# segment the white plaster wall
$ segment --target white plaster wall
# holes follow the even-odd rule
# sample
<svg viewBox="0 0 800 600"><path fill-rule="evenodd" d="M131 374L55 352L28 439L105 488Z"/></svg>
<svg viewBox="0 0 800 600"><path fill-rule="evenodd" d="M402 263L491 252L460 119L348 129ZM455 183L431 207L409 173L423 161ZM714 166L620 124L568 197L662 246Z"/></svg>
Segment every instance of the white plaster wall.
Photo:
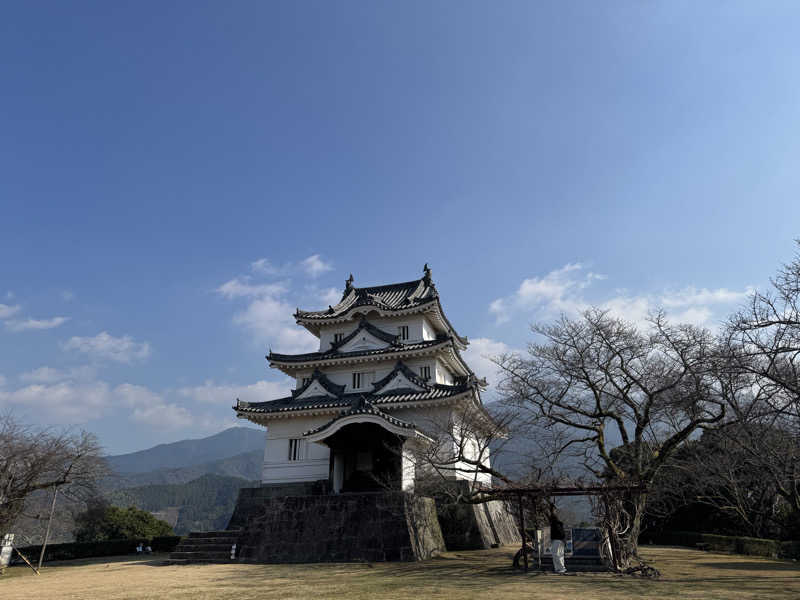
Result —
<svg viewBox="0 0 800 600"><path fill-rule="evenodd" d="M281 483L313 481L329 478L329 451L326 446L314 443L304 442L305 449L303 460L289 461L289 440L295 438L302 438L304 432L327 423L333 416L327 415L313 417L301 417L271 421L268 425L265 448L262 478L262 483Z"/></svg>
<svg viewBox="0 0 800 600"><path fill-rule="evenodd" d="M367 320L375 326L390 334L399 334L398 327L404 325L409 327L409 339L402 342L406 343L414 343L426 340L435 339L436 334L430 322L421 314L397 317L381 317L374 313L367 315ZM334 339L334 334L343 333L345 337L354 331L358 327L360 316L348 322L329 326L320 327L320 342L319 351L323 352L329 350Z"/></svg>
<svg viewBox="0 0 800 600"><path fill-rule="evenodd" d="M454 380L452 372L445 366L443 362L437 359L435 362L435 382L440 384L453 385Z"/></svg>
<svg viewBox="0 0 800 600"><path fill-rule="evenodd" d="M345 393L356 391L372 391L372 386L367 386L358 390L352 390L352 372L375 372L374 381L378 381L390 373L396 365L396 359L382 361L367 362L340 368L333 368L325 367L321 369L333 383L345 386ZM431 357L426 359L416 359L406 360L403 362L419 376L421 366L428 366L435 381L439 383L437 372L437 361ZM313 371L297 371L296 390L302 386L303 377L310 377Z"/></svg>

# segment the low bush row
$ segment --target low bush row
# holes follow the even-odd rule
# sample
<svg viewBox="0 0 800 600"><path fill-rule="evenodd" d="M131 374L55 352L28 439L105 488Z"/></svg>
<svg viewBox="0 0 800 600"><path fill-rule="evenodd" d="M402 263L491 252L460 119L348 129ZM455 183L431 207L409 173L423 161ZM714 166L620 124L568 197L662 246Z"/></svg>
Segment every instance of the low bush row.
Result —
<svg viewBox="0 0 800 600"><path fill-rule="evenodd" d="M665 531L660 533L643 536L642 543L686 546L694 548L701 546L713 551L776 558L800 558L800 541L786 541L734 536L727 536L697 532L675 531Z"/></svg>
<svg viewBox="0 0 800 600"><path fill-rule="evenodd" d="M135 553L136 547L140 542L151 547L154 552L172 552L180 541L181 536L160 536L150 539L134 539L112 540L92 542L76 542L53 544L48 544L45 553L44 561L65 560L83 558L122 555ZM35 545L18 548L28 559L37 561L41 550L41 545Z"/></svg>

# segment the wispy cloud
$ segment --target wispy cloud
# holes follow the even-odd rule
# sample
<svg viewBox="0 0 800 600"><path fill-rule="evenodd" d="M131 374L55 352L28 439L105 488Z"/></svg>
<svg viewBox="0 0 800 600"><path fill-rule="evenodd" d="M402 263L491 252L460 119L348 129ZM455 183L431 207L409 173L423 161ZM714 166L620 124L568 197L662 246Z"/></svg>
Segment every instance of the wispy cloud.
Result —
<svg viewBox="0 0 800 600"><path fill-rule="evenodd" d="M216 291L227 299L231 299L243 297L275 296L285 293L287 289L285 285L281 283L252 283L252 278L248 276L236 277L219 286Z"/></svg>
<svg viewBox="0 0 800 600"><path fill-rule="evenodd" d="M342 294L332 288L320 290L313 284L293 287L289 278L283 281L265 281L252 275L239 275L225 282L214 291L227 300L244 300L245 304L233 314L233 323L250 334L254 342L267 345L280 352L300 352L311 351L318 347L318 340L306 330L296 324L293 316L299 299L305 299L322 306L338 302ZM301 270L312 278L332 268L316 254L294 264L293 271ZM276 268L268 259L262 258L251 263L251 270L262 275L285 276L289 267Z"/></svg>
<svg viewBox="0 0 800 600"><path fill-rule="evenodd" d="M462 353L464 360L478 377L485 377L489 384L489 392L493 392L500 379L499 369L492 359L504 354L513 352L515 350L506 344L506 343L488 338L476 338L469 340L469 345L466 350Z"/></svg>
<svg viewBox="0 0 800 600"><path fill-rule="evenodd" d="M8 319L18 313L20 309L20 305L9 305L0 303L0 320Z"/></svg>
<svg viewBox="0 0 800 600"><path fill-rule="evenodd" d="M754 289L749 287L739 291L723 288L711 289L688 286L681 289L665 290L657 293L631 294L624 291L616 291L613 296L594 300L587 297L588 287L607 276L588 271L581 263L571 263L544 275L525 279L513 294L499 298L490 303L489 310L499 324L518 318L548 319L563 314L574 316L593 306L607 310L613 315L641 325L654 311L662 308L667 311L671 320L709 327L714 325L714 319L723 317L717 313L720 308L730 309L737 303L743 301Z"/></svg>
<svg viewBox="0 0 800 600"><path fill-rule="evenodd" d="M104 331L92 337L84 337L74 336L62 345L65 350L73 350L93 358L131 364L136 361L143 361L152 353L148 342L137 342L130 336L115 337Z"/></svg>
<svg viewBox="0 0 800 600"><path fill-rule="evenodd" d="M323 261L319 254L314 254L301 261L301 266L308 275L312 277L317 277L323 273L332 270L332 265Z"/></svg>
<svg viewBox="0 0 800 600"><path fill-rule="evenodd" d="M69 320L70 317L58 316L47 319L38 319L30 318L22 320L14 320L6 321L6 328L13 332L19 332L33 330L46 330L56 328L60 326Z"/></svg>
<svg viewBox="0 0 800 600"><path fill-rule="evenodd" d="M19 380L25 383L54 383L62 381L91 381L96 377L97 371L93 366L85 365L86 366L75 367L67 369L60 369L47 366L43 366L28 372L20 373Z"/></svg>
<svg viewBox="0 0 800 600"><path fill-rule="evenodd" d="M104 415L111 405L110 389L107 383L99 381L83 383L65 381L50 385L44 384L33 384L11 391L0 390L0 406L28 411L33 415L46 415L50 422L81 423L98 418Z"/></svg>
<svg viewBox="0 0 800 600"><path fill-rule="evenodd" d="M293 381L287 378L281 381L271 381L261 380L251 384L240 385L234 384L217 384L212 381L206 381L203 385L184 387L177 390L178 394L199 403L222 406L231 406L237 398L243 401L254 402L270 400L289 395Z"/></svg>

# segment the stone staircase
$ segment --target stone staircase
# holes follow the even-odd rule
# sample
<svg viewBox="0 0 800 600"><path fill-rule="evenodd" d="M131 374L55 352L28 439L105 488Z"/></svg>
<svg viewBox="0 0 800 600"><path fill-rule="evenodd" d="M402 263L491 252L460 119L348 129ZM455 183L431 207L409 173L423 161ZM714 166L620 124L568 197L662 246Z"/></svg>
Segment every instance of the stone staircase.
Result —
<svg viewBox="0 0 800 600"><path fill-rule="evenodd" d="M232 546L236 544L238 556L240 530L228 530L224 531L192 532L184 538L170 555L169 562L173 564L206 563L228 563L237 561L231 558Z"/></svg>

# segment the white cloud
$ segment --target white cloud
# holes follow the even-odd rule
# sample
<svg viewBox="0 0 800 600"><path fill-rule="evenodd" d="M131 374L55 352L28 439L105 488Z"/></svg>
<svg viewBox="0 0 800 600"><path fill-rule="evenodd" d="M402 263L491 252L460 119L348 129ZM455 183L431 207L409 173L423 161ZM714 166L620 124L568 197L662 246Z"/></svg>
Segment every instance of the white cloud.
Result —
<svg viewBox="0 0 800 600"><path fill-rule="evenodd" d="M266 258L261 258L251 263L251 270L256 273L267 275L276 275L280 273L280 269L276 267Z"/></svg>
<svg viewBox="0 0 800 600"><path fill-rule="evenodd" d="M129 336L115 337L104 331L93 337L73 337L63 344L64 350L75 350L96 359L105 359L129 364L135 361L146 359L150 354L150 345L146 342L136 342Z"/></svg>
<svg viewBox="0 0 800 600"><path fill-rule="evenodd" d="M295 308L279 298L267 295L254 300L243 310L235 314L233 319L235 323L251 332L258 343L271 343L274 350L290 353L314 351L318 346L319 342L311 333L296 324L293 315Z"/></svg>
<svg viewBox="0 0 800 600"><path fill-rule="evenodd" d="M40 367L31 371L20 374L18 379L25 383L53 383L63 381L90 381L94 379L96 375L96 369L87 365L86 366L76 367L65 370L58 369L46 366Z"/></svg>
<svg viewBox="0 0 800 600"><path fill-rule="evenodd" d="M67 317L59 316L48 319L37 319L29 318L24 320L18 321L15 320L6 322L6 327L13 332L19 332L31 330L45 330L58 327L70 319Z"/></svg>
<svg viewBox="0 0 800 600"><path fill-rule="evenodd" d="M552 271L543 277L535 277L524 279L516 292L511 296L494 300L490 305L489 311L495 316L498 323L510 321L514 312L529 310L545 307L548 311L558 313L572 313L584 310L586 306L584 302L578 295L579 291L589 286L592 281L606 277L591 272L581 273L584 267L579 263L570 263L559 269Z"/></svg>
<svg viewBox="0 0 800 600"><path fill-rule="evenodd" d="M323 261L319 254L314 254L301 261L300 265L307 274L312 277L316 277L325 272L332 270L332 265Z"/></svg>
<svg viewBox="0 0 800 600"><path fill-rule="evenodd" d="M185 408L176 404L165 401L161 395L143 386L126 383L118 386L114 389L114 394L117 400L132 409L130 417L133 421L161 429L175 429L188 427L194 424L193 414Z"/></svg>
<svg viewBox="0 0 800 600"><path fill-rule="evenodd" d="M0 303L0 320L10 318L20 310L20 305L9 305ZM8 295L9 299L14 296Z"/></svg>
<svg viewBox="0 0 800 600"><path fill-rule="evenodd" d="M236 277L218 287L216 291L226 298L231 299L243 297L255 297L267 295L279 295L286 292L286 286L280 283L258 284L250 283L251 277Z"/></svg>
<svg viewBox="0 0 800 600"><path fill-rule="evenodd" d="M293 386L291 380L287 378L282 381L271 381L261 380L249 385L216 384L212 381L206 381L203 385L179 388L178 394L199 403L223 406L233 406L237 398L243 401L254 402L266 401L288 396Z"/></svg>
<svg viewBox="0 0 800 600"><path fill-rule="evenodd" d="M494 391L499 380L499 368L491 360L503 354L514 352L512 348L503 342L486 338L469 339L469 345L462 355L464 359L473 371L479 377L485 377L490 385L489 392Z"/></svg>
<svg viewBox="0 0 800 600"><path fill-rule="evenodd" d="M12 391L0 391L0 406L28 410L33 415L39 416L51 422L66 424L80 423L101 417L110 408L111 398L108 385L104 382L75 383L66 381L50 385L34 384Z"/></svg>
<svg viewBox="0 0 800 600"><path fill-rule="evenodd" d="M342 298L342 290L335 288L331 287L326 289L321 292L321 298L324 305L337 305Z"/></svg>
<svg viewBox="0 0 800 600"><path fill-rule="evenodd" d="M291 353L311 351L318 347L318 340L306 330L296 324L293 316L296 307L287 302L285 297L289 292L288 282L254 282L251 276L234 277L217 288L216 292L228 300L246 299L247 304L233 315L233 323L252 334L253 341L259 344L267 344L276 351ZM252 264L254 270L261 268L269 262L264 259L260 259ZM330 297L330 289L322 294Z"/></svg>
<svg viewBox="0 0 800 600"><path fill-rule="evenodd" d="M498 298L489 304L489 313L494 315L498 324L504 323L521 316L527 319L549 319L562 314L574 316L593 306L608 310L611 315L644 326L649 315L661 308L665 309L672 321L687 323L713 328L715 318L723 318L725 314L717 315L717 308L731 309L734 304L743 300L753 291L751 287L738 291L723 288L713 289L691 287L648 294L630 294L624 291L617 291L611 298L592 300L586 297L587 289L596 281L607 278L603 275L587 272L581 263L572 263L551 272L542 277L534 277L524 280L516 292L506 297Z"/></svg>

